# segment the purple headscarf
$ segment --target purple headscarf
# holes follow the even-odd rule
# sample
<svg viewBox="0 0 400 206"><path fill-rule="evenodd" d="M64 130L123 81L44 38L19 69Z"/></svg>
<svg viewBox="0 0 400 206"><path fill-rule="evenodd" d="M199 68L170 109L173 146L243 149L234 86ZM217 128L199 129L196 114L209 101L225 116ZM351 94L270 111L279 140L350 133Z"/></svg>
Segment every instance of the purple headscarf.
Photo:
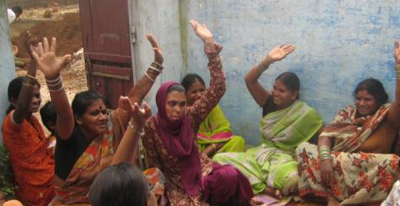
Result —
<svg viewBox="0 0 400 206"><path fill-rule="evenodd" d="M158 112L156 118L153 118L157 126L157 132L167 150L170 154L178 159L181 176L181 179L184 190L188 193L189 196L195 196L198 194L201 187L201 168L198 149L195 142L195 136L188 117L185 112L181 120L175 121L170 121L166 114L166 105L168 90L172 85L180 83L169 81L163 84L162 84L156 95L156 103L158 108Z"/></svg>

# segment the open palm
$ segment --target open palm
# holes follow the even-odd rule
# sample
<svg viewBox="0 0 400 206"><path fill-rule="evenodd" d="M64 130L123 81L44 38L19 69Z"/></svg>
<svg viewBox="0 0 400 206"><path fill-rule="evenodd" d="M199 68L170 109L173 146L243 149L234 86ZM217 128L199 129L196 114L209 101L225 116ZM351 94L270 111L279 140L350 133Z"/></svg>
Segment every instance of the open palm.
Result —
<svg viewBox="0 0 400 206"><path fill-rule="evenodd" d="M49 45L47 38L43 38L43 43L41 42L36 45L38 46L35 46L31 45L32 54L33 56L36 60L41 71L43 72L47 79L53 79L58 77L62 68L71 60L71 55L66 55L62 57L57 57L56 54L56 37L55 39L53 36L51 45Z"/></svg>
<svg viewBox="0 0 400 206"><path fill-rule="evenodd" d="M206 26L205 24L201 24L194 20L191 20L190 23L192 26L197 36L201 38L204 41L206 41L213 38L213 36L212 34Z"/></svg>
<svg viewBox="0 0 400 206"><path fill-rule="evenodd" d="M272 50L269 53L267 57L268 58L273 61L279 61L283 59L288 55L294 51L295 50L295 46L290 44L283 44L276 47Z"/></svg>

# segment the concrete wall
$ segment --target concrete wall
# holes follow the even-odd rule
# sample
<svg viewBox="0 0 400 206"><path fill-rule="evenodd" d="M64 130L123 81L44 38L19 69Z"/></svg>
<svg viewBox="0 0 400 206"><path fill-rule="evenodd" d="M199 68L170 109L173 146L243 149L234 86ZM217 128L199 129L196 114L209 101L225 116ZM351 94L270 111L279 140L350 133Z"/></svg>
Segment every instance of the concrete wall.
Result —
<svg viewBox="0 0 400 206"><path fill-rule="evenodd" d="M257 144L259 139L259 120L261 116L261 109L256 104L246 89L243 78L247 71L275 46L281 43L292 43L297 46L297 50L281 62L273 64L262 76L261 81L266 88L270 89L276 76L285 71L294 71L301 79L301 98L316 109L328 124L340 108L353 102L352 92L358 82L371 76L382 81L391 99L393 99L395 79L393 53L393 43L396 38L400 38L400 3L396 0L375 1L363 0L356 1L350 0L305 0L301 1L285 0L217 0L170 0L166 1L148 0L145 1L134 1L134 6L132 21L136 27L138 41L135 45L136 62L138 76L142 75L153 58L151 49L144 37L144 33L151 32L156 36L162 48L165 59L165 69L160 80L164 81L169 79L180 80L185 72L197 72L208 81L209 75L206 67L207 61L204 55L201 42L195 35L187 23L188 19L196 19L200 22L205 23L214 34L216 41L223 45L222 59L227 78L227 92L220 103L235 132L245 137L250 144ZM154 96L159 83L149 96L149 100L154 106Z"/></svg>
<svg viewBox="0 0 400 206"><path fill-rule="evenodd" d="M5 115L5 112L9 105L7 95L7 90L9 82L14 78L15 74L14 62L13 58L9 34L9 28L8 21L6 13L6 1L0 1L0 121L1 126ZM0 144L2 141L2 133L0 133Z"/></svg>

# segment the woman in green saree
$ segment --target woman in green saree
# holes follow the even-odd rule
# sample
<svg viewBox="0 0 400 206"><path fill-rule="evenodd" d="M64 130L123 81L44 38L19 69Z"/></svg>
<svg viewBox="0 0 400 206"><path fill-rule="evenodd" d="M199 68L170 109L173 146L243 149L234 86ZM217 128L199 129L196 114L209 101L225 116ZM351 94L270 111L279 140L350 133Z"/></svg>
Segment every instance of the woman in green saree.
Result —
<svg viewBox="0 0 400 206"><path fill-rule="evenodd" d="M209 114L205 120L201 124L197 133L197 142L201 151L210 157L217 153L230 152L245 152L245 139L239 136L233 135L229 121L225 117L222 110L218 104ZM186 91L187 101L189 105L191 105L201 98L202 95L206 88L204 81L199 75L195 74L189 74L184 77L182 81L182 85Z"/></svg>
<svg viewBox="0 0 400 206"><path fill-rule="evenodd" d="M311 139L321 128L323 124L321 119L316 111L299 99L300 80L293 72L285 72L279 75L276 79L271 92L267 91L258 81L259 77L268 67L272 63L281 60L296 49L293 45L280 45L272 50L261 62L250 70L245 77L247 87L254 99L263 109L263 118L261 121L261 145L250 149L244 153L224 153L215 155L213 160L222 164L230 164L236 167L249 179L255 194L264 193L277 197L297 193L297 185L299 177L297 173L298 169L298 164L295 159L295 150L298 145Z"/></svg>

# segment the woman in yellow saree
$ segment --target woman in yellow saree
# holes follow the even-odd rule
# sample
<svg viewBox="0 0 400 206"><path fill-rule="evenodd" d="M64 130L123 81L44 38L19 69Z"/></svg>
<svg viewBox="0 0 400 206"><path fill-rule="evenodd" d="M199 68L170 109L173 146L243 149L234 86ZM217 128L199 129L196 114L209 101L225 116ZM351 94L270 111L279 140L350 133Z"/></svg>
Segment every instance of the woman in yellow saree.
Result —
<svg viewBox="0 0 400 206"><path fill-rule="evenodd" d="M209 114L205 120L201 123L198 131L197 132L197 143L201 151L209 156L214 156L212 155L216 153L231 152L245 152L245 141L242 137L234 135L231 129L231 125L224 115L222 110L218 104ZM206 89L204 81L199 75L195 74L189 74L184 77L182 81L182 85L186 91L187 100L189 105L193 105L195 102L201 98L201 96Z"/></svg>

